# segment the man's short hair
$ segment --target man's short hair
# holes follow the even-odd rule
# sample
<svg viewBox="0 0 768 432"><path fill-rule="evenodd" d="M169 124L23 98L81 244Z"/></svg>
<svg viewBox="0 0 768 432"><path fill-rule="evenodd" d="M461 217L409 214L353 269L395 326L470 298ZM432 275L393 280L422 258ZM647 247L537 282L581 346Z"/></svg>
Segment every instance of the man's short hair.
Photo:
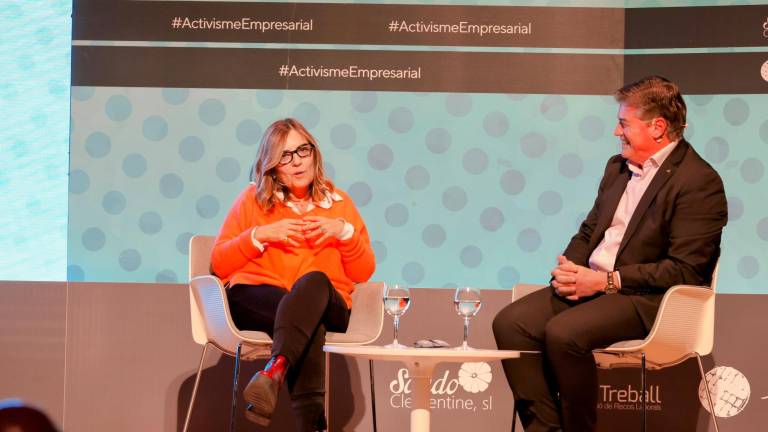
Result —
<svg viewBox="0 0 768 432"><path fill-rule="evenodd" d="M682 138L686 120L687 108L677 85L665 78L658 76L650 76L626 85L615 92L614 96L617 102L630 106L640 111L639 116L645 120L650 120L655 117L663 117L668 123L667 135L672 141Z"/></svg>

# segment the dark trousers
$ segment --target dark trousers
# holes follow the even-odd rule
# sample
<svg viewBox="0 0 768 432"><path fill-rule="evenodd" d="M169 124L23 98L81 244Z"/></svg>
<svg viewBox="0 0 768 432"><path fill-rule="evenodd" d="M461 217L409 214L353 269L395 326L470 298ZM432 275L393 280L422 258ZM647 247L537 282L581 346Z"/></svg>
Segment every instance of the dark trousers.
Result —
<svg viewBox="0 0 768 432"><path fill-rule="evenodd" d="M499 349L535 350L542 351L543 355L503 361L503 367L518 406L521 422L526 432L564 431L569 432L588 432L596 430L597 376L597 368L591 351L622 340L643 339L648 333L629 296L620 294L600 295L574 302L566 300L556 294L553 288L549 287L526 296L502 309L493 320L493 332Z"/></svg>
<svg viewBox="0 0 768 432"><path fill-rule="evenodd" d="M272 356L284 355L290 364L286 379L300 430L324 430L325 355L323 349L326 331L343 332L347 329L350 312L343 298L336 290L323 272L314 271L306 274L297 280L290 291L270 285L236 285L229 288L228 299L234 324L239 330L253 330L267 332L273 339Z"/></svg>

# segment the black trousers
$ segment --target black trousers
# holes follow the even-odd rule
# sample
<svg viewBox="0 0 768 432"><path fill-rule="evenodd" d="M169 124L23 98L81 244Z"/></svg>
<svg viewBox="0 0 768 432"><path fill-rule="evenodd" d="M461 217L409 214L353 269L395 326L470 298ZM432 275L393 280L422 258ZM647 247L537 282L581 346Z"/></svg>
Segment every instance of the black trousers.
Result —
<svg viewBox="0 0 768 432"><path fill-rule="evenodd" d="M597 376L597 368L591 351L624 340L644 338L648 333L630 298L625 295L599 295L577 301L568 301L557 295L551 286L526 296L502 309L493 320L493 332L499 349L538 350L543 355L503 361L503 367L518 406L521 422L526 432L564 431L569 432L588 432L596 430Z"/></svg>
<svg viewBox="0 0 768 432"><path fill-rule="evenodd" d="M326 331L343 332L347 329L350 313L344 300L324 273L315 271L306 274L297 280L290 291L270 285L234 285L227 290L231 313L235 326L241 330L253 330L267 332L273 339L272 356L284 355L290 364L286 379L296 416L299 430L324 430L325 355L323 349Z"/></svg>

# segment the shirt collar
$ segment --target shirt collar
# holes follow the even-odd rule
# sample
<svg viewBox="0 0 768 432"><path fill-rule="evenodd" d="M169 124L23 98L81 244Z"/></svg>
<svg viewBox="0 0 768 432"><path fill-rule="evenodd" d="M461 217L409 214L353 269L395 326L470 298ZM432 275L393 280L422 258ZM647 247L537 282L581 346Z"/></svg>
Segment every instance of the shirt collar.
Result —
<svg viewBox="0 0 768 432"><path fill-rule="evenodd" d="M325 191L323 198L319 202L311 201L306 211L310 211L316 207L327 209L331 208L334 202L342 201L343 197L335 191L329 192ZM274 194L280 201L297 213L302 214L296 205L292 202L287 200L284 193L279 190Z"/></svg>
<svg viewBox="0 0 768 432"><path fill-rule="evenodd" d="M679 142L679 140L671 142L651 156L639 167L627 160L626 163L633 175L642 175L647 170L652 169L656 169L661 166L666 159L671 153Z"/></svg>

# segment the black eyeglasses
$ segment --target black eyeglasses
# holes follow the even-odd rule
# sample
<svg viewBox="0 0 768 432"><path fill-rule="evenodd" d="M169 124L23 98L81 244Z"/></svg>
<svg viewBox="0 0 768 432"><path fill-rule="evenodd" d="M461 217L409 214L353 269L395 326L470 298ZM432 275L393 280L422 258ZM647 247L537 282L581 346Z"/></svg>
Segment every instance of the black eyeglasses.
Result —
<svg viewBox="0 0 768 432"><path fill-rule="evenodd" d="M293 160L294 154L298 155L302 159L307 157L312 154L314 149L314 145L310 143L306 143L301 145L292 151L284 151L281 156L279 163L281 165L285 165L290 164Z"/></svg>

